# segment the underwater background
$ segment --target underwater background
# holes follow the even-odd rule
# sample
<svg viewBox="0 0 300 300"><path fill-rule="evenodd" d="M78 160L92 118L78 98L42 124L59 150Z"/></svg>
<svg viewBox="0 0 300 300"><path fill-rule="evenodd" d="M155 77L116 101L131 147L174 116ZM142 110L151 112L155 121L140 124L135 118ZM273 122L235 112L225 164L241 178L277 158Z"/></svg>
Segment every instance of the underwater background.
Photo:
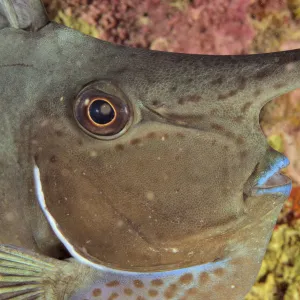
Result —
<svg viewBox="0 0 300 300"><path fill-rule="evenodd" d="M300 48L300 0L119 0L43 0L51 19L95 37L115 43L135 47L140 47L157 50L188 53L207 54L237 54L260 53ZM282 171L293 180L293 189L290 197L286 202L277 222L256 283L244 300L300 300L300 90L296 90L268 103L263 109L260 116L261 127L267 138L270 145L276 150L285 154L290 159L290 165Z"/></svg>

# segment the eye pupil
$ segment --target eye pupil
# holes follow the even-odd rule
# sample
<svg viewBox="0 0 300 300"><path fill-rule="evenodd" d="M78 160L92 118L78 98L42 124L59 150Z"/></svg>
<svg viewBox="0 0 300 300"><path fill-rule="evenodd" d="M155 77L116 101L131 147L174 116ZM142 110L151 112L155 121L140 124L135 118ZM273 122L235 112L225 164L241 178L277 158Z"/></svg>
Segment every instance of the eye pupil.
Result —
<svg viewBox="0 0 300 300"><path fill-rule="evenodd" d="M84 131L96 138L105 140L114 139L125 133L131 124L133 113L130 103L123 94L117 87L114 87L114 91L117 95L113 94L109 94L99 89L98 85L99 83L92 83L81 91L77 96L73 108L74 116L77 122ZM110 88L110 84L105 84L105 88Z"/></svg>
<svg viewBox="0 0 300 300"><path fill-rule="evenodd" d="M103 125L107 124L110 122L115 118L115 112L111 105L107 102L103 100L96 100L89 106L88 111L88 113L93 122L98 123L96 124Z"/></svg>

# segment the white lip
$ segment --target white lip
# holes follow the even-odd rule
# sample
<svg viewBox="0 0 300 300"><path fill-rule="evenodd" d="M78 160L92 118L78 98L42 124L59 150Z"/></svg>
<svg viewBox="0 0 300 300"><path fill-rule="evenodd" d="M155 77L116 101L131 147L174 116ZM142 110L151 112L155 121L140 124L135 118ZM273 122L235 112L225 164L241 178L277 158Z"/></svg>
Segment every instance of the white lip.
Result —
<svg viewBox="0 0 300 300"><path fill-rule="evenodd" d="M290 162L289 162L288 158L282 155L281 155L269 165L267 169L262 172L258 177L256 185L255 184L254 188L257 189L263 188L262 189L268 188L285 185L289 183L289 181L287 177L281 174L280 175L280 170L288 166Z"/></svg>
<svg viewBox="0 0 300 300"><path fill-rule="evenodd" d="M278 172L277 172L267 179L264 184L255 186L252 190L251 194L254 195L271 194L280 193L286 195L287 197L290 195L292 187L292 183L290 178Z"/></svg>

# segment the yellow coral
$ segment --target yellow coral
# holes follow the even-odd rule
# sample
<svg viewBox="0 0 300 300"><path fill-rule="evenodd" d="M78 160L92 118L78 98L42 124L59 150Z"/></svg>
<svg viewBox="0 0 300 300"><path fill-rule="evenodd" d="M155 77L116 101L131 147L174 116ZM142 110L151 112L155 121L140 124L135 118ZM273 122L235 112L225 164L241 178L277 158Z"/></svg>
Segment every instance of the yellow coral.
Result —
<svg viewBox="0 0 300 300"><path fill-rule="evenodd" d="M300 20L300 0L288 0L288 4L289 8L292 12L296 20Z"/></svg>
<svg viewBox="0 0 300 300"><path fill-rule="evenodd" d="M271 147L277 151L283 153L284 151L284 145L283 140L281 136L282 135L277 135L275 134L268 137L268 142Z"/></svg>
<svg viewBox="0 0 300 300"><path fill-rule="evenodd" d="M257 32L256 36L252 44L252 52L257 53L269 52L278 51L281 45L287 37L290 38L290 30L288 26L285 21L289 16L290 14L288 10L284 10L276 13L269 14L260 21L252 20L253 27Z"/></svg>
<svg viewBox="0 0 300 300"><path fill-rule="evenodd" d="M187 8L189 4L189 0L171 0L169 4L170 6L179 9L177 10L183 11Z"/></svg>
<svg viewBox="0 0 300 300"><path fill-rule="evenodd" d="M98 38L99 36L99 32L96 27L89 24L83 20L79 18L74 18L68 11L64 11L60 10L54 19L55 22L63 24L69 27L80 31L85 34Z"/></svg>
<svg viewBox="0 0 300 300"><path fill-rule="evenodd" d="M263 300L267 299L274 300L280 299L289 300L300 300L300 220L293 223L290 227L286 224L280 225L274 232L258 276L256 283L246 297L245 300Z"/></svg>

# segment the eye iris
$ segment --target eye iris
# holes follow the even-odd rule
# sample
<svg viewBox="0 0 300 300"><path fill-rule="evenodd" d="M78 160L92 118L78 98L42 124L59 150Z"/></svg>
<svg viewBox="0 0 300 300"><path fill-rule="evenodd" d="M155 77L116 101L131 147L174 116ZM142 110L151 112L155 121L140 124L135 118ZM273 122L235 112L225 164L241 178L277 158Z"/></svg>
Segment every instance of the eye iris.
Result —
<svg viewBox="0 0 300 300"><path fill-rule="evenodd" d="M115 112L111 105L106 101L102 100L96 100L89 106L88 111L90 118L96 123L100 125L104 125L107 124L112 121L115 117Z"/></svg>

